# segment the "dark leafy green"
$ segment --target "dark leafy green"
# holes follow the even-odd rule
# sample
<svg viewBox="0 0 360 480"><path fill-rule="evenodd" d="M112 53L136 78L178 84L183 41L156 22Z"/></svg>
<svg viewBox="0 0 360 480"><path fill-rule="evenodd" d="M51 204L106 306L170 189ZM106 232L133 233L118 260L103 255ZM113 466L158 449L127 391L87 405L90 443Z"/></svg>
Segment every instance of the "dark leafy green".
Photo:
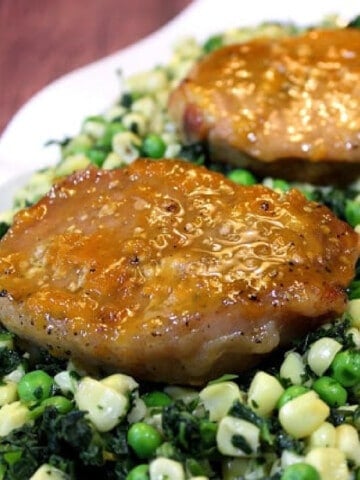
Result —
<svg viewBox="0 0 360 480"><path fill-rule="evenodd" d="M0 240L3 237L8 230L10 226L8 223L4 222L0 222Z"/></svg>
<svg viewBox="0 0 360 480"><path fill-rule="evenodd" d="M324 326L319 328L313 332L308 333L305 337L301 339L294 342L294 346L300 352L298 353L304 354L311 344L320 339L326 337L330 337L334 339L343 344L345 349L353 346L352 336L346 333L350 326L350 322L348 318L345 318L336 322L329 326Z"/></svg>
<svg viewBox="0 0 360 480"><path fill-rule="evenodd" d="M346 220L346 205L348 200L352 200L359 193L355 190L350 188L346 189L341 189L330 187L324 188L317 188L312 192L311 197L313 200L323 204L327 206L341 219Z"/></svg>
<svg viewBox="0 0 360 480"><path fill-rule="evenodd" d="M162 423L163 430L166 440L170 442L176 447L185 452L190 452L196 457L204 457L216 451L216 425L205 417L203 418L193 415L193 409L180 400L163 408Z"/></svg>
<svg viewBox="0 0 360 480"><path fill-rule="evenodd" d="M3 376L8 374L17 368L21 364L23 360L22 355L18 351L4 347L0 348L0 375Z"/></svg>
<svg viewBox="0 0 360 480"><path fill-rule="evenodd" d="M355 28L359 29L360 27L360 15L358 15L348 23L347 27L350 28Z"/></svg>

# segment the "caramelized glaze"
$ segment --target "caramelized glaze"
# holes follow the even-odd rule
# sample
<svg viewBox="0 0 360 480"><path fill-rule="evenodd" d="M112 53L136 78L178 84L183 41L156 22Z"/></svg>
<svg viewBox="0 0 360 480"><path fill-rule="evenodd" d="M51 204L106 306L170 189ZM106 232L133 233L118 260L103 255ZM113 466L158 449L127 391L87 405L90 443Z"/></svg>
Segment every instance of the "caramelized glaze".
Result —
<svg viewBox="0 0 360 480"><path fill-rule="evenodd" d="M262 186L240 187L217 173L179 161L157 161L139 160L127 168L115 171L88 170L75 174L56 186L36 205L17 214L13 225L0 242L0 318L4 325L21 336L47 347L56 355L71 355L91 364L108 367L150 380L189 383L198 383L225 372L241 371L256 362L258 358L294 337L343 312L346 299L344 288L352 278L358 253L358 237L350 227L336 218L326 207L308 201L295 189L283 195Z"/></svg>
<svg viewBox="0 0 360 480"><path fill-rule="evenodd" d="M169 105L170 111L187 141L208 141L213 159L251 168L261 175L277 175L284 178L322 183L354 180L360 173L360 31L355 29L339 29L335 30L314 30L299 36L277 39L261 39L224 47L207 56L195 66L188 76L172 94Z"/></svg>

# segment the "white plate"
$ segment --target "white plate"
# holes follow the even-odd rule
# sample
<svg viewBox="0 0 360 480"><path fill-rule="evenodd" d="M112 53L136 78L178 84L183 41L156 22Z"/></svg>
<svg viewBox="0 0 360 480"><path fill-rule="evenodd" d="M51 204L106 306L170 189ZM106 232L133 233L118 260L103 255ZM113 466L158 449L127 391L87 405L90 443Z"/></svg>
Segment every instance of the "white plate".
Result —
<svg viewBox="0 0 360 480"><path fill-rule="evenodd" d="M248 25L253 25L269 20L290 21L306 25L319 22L327 15L336 13L347 20L360 13L360 6L357 0L305 0L293 2L286 0L195 0L190 6L168 24L153 34L130 47L62 77L39 92L22 107L10 122L0 139L0 210L9 208L14 191L23 184L31 171L56 163L59 158L58 147L44 147L45 142L50 139L61 139L67 136L73 136L79 131L81 122L86 116L101 113L116 100L120 93L120 83L116 73L120 68L126 76L141 71L168 60L174 43L177 39L191 35L202 41L211 34L219 32L226 28Z"/></svg>

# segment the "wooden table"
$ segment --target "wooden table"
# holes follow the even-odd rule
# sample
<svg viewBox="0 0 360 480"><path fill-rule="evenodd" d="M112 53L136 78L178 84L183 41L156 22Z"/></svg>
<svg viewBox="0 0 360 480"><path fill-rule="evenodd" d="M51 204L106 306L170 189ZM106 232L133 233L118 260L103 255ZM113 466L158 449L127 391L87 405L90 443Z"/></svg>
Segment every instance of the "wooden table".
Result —
<svg viewBox="0 0 360 480"><path fill-rule="evenodd" d="M37 91L59 76L122 48L149 34L164 24L189 4L192 0L0 0L0 134L17 109Z"/></svg>

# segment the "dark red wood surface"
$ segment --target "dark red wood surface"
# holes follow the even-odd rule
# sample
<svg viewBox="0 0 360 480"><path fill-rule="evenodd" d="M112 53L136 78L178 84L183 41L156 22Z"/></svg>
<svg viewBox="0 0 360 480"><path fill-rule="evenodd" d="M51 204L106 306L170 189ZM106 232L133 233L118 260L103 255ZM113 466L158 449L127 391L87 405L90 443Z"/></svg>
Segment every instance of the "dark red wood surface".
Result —
<svg viewBox="0 0 360 480"><path fill-rule="evenodd" d="M41 88L59 76L122 48L144 37L164 24L189 4L192 0L0 0L0 133L20 106Z"/></svg>

